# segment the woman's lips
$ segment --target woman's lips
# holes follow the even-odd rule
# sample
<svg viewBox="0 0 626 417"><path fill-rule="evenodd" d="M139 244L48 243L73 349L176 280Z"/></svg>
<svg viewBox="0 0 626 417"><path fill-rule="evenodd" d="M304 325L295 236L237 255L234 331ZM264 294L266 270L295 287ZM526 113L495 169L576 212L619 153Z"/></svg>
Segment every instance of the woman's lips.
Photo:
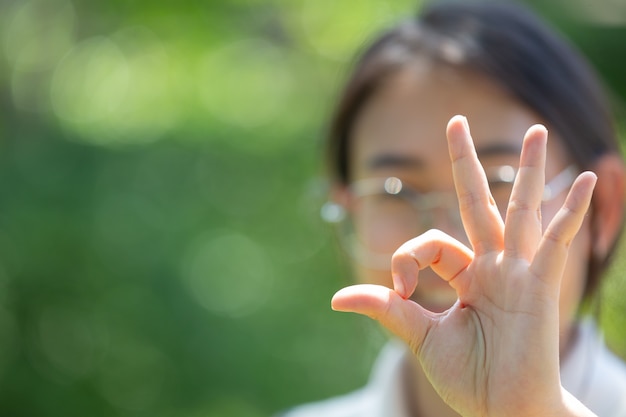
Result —
<svg viewBox="0 0 626 417"><path fill-rule="evenodd" d="M432 312L439 313L443 312L450 308L457 300L457 296L454 290L449 288L448 290L443 291L438 289L424 292L415 292L411 297L411 299Z"/></svg>
<svg viewBox="0 0 626 417"><path fill-rule="evenodd" d="M439 313L447 310L456 302L457 298L456 291L445 281L434 274L424 274L427 276L420 276L416 290L410 298L425 308L433 312Z"/></svg>

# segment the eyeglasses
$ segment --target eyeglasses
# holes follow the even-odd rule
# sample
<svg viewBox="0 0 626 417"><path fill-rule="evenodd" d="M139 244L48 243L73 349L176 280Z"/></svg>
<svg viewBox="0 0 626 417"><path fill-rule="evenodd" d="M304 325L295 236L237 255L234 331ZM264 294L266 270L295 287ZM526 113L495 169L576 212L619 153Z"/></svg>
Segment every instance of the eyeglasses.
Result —
<svg viewBox="0 0 626 417"><path fill-rule="evenodd" d="M391 255L402 244L434 227L442 230L461 240L466 239L459 211L457 198L455 192L419 192L395 177L366 179L354 182L348 187L352 197L349 217L346 208L334 202L325 203L320 214L324 220L338 225L342 241L349 254L362 264L371 268L388 269ZM485 169L492 195L504 219L517 171L513 166L505 165ZM544 188L542 203L547 203L571 186L578 172L572 164L548 181Z"/></svg>

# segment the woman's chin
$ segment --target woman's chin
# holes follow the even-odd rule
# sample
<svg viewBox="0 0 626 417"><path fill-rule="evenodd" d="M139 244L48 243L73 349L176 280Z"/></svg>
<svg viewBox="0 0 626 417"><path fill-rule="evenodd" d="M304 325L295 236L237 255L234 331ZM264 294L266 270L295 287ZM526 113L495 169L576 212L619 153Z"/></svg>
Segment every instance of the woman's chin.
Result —
<svg viewBox="0 0 626 417"><path fill-rule="evenodd" d="M434 313L442 313L448 310L456 303L457 299L456 293L453 291L431 291L427 294L420 294L416 293L410 298L414 301L419 304L424 308Z"/></svg>

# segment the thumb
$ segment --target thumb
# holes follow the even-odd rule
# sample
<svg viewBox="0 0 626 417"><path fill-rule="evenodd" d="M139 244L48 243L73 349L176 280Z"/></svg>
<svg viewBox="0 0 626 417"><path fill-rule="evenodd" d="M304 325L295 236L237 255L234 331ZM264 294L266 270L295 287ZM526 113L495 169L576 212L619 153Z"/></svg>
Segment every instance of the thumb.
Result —
<svg viewBox="0 0 626 417"><path fill-rule="evenodd" d="M415 352L422 343L428 331L435 321L432 313L411 300L402 298L398 293L384 286L364 284L346 287L338 291L333 297L331 303L332 309L337 311L352 312L365 315L379 322L386 328L406 342Z"/></svg>

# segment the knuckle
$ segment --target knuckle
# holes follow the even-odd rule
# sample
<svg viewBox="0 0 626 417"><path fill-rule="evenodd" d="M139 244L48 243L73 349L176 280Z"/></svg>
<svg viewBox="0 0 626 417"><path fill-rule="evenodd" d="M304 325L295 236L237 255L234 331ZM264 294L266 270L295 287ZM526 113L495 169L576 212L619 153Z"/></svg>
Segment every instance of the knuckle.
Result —
<svg viewBox="0 0 626 417"><path fill-rule="evenodd" d="M518 212L522 212L537 211L536 207L521 199L512 197L508 204L507 208L507 212L512 213Z"/></svg>
<svg viewBox="0 0 626 417"><path fill-rule="evenodd" d="M425 232L423 236L428 240L435 241L439 241L445 239L447 235L442 231L438 229L429 229L429 230Z"/></svg>
<svg viewBox="0 0 626 417"><path fill-rule="evenodd" d="M568 248L571 242L571 238L561 231L556 228L548 228L543 235L544 239L564 246Z"/></svg>
<svg viewBox="0 0 626 417"><path fill-rule="evenodd" d="M475 193L470 191L464 191L458 193L458 198L461 208L470 207L474 205L478 200L478 199Z"/></svg>

